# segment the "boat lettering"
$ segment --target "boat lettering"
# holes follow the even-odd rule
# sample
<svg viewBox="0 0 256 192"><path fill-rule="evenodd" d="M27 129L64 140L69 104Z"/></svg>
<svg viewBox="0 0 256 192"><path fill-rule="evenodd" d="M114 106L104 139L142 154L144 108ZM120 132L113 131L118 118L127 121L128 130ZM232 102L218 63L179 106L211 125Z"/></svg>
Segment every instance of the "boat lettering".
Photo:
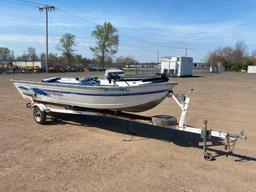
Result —
<svg viewBox="0 0 256 192"><path fill-rule="evenodd" d="M125 87L120 87L118 88L105 88L104 91L107 92L129 92L129 88Z"/></svg>

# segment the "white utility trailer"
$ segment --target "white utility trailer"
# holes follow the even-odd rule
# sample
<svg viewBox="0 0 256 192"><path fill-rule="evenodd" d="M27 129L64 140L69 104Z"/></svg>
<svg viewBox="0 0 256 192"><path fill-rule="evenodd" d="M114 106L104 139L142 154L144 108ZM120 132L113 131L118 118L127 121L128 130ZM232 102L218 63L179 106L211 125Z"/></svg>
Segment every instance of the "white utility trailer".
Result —
<svg viewBox="0 0 256 192"><path fill-rule="evenodd" d="M248 68L247 73L254 74L256 74L256 65L251 65L253 66L248 66Z"/></svg>
<svg viewBox="0 0 256 192"><path fill-rule="evenodd" d="M207 152L207 146L206 142L212 138L212 137L222 139L225 143L225 149L228 154L232 152L236 143L239 139L247 139L243 131L239 134L229 133L218 131L209 130L207 127L207 121L204 122L205 125L204 128L199 128L187 126L186 121L186 117L189 106L190 98L182 94L175 94L171 91L169 96L173 98L181 110L180 120L177 122L176 118L171 116L163 116L161 115L152 117L144 116L116 111L109 111L107 110L103 111L91 109L77 108L70 106L64 108L50 107L45 104L39 103L35 103L31 97L31 103L27 103L27 107L33 109L33 116L35 121L39 124L45 124L46 120L47 114L53 113L76 114L78 115L105 116L113 118L123 119L135 122L142 122L156 126L163 127L183 132L186 132L201 135L204 145L203 144L204 152L204 158L207 160L211 160L213 159L211 154Z"/></svg>
<svg viewBox="0 0 256 192"><path fill-rule="evenodd" d="M193 58L189 57L163 57L161 60L161 73L163 73L169 76L184 77L188 76L192 76L192 69L194 64L193 63Z"/></svg>

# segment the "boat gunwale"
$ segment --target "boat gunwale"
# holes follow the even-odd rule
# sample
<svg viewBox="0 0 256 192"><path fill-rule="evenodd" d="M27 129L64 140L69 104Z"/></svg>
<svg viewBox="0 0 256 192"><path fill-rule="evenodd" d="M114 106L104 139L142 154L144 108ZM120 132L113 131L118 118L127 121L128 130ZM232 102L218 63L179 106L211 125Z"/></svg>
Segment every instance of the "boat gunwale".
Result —
<svg viewBox="0 0 256 192"><path fill-rule="evenodd" d="M113 88L130 88L147 87L153 87L157 85L173 85L175 86L179 83L173 82L160 82L154 83L142 84L135 86L108 86L110 85L104 86L92 86L84 85L86 86L80 85L73 85L75 84L69 85L65 84L51 83L39 82L35 81L31 81L21 80L11 79L11 82L18 83L33 84L47 86L55 86L67 88L83 88L81 89L90 88L96 88L100 89Z"/></svg>

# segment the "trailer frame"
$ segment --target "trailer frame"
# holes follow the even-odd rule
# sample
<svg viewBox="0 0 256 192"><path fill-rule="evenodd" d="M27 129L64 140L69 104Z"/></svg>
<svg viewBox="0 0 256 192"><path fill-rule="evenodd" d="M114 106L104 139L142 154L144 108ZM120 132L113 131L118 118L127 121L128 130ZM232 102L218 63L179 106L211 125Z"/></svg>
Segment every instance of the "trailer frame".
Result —
<svg viewBox="0 0 256 192"><path fill-rule="evenodd" d="M204 120L204 128L199 128L186 125L186 118L189 107L190 99L187 95L194 90L192 88L186 95L182 94L176 94L172 91L170 91L169 95L175 102L181 110L181 112L179 120L176 124L166 127L165 128L183 132L191 133L200 135L203 140L203 156L205 160L214 160L212 154L207 152L207 141L210 141L212 137L221 139L225 142L225 146L226 156L231 153L233 153L236 144L239 139L244 140L248 138L244 135L244 131L240 132L239 134L235 133L231 133L220 131L215 131L207 128L208 120ZM80 108L72 106L65 106L62 108L51 107L46 104L34 102L33 98L30 96L30 102L25 105L29 108L33 109L33 116L35 121L39 124L45 124L47 114L52 113L70 114L77 115L100 116L106 116L112 118L128 120L132 122L141 122L152 125L159 126L153 122L153 117L145 116L130 113L120 112L122 111L100 110L90 109L84 108ZM128 142L132 140L133 136L128 140Z"/></svg>

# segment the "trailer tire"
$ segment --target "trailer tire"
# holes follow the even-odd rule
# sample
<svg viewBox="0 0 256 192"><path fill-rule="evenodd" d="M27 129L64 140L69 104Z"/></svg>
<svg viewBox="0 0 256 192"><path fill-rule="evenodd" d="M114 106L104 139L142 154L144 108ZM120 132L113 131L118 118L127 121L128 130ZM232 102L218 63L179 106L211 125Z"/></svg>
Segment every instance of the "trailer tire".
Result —
<svg viewBox="0 0 256 192"><path fill-rule="evenodd" d="M45 124L46 120L46 115L45 111L42 111L38 106L34 106L33 109L33 117L35 122L41 125Z"/></svg>

